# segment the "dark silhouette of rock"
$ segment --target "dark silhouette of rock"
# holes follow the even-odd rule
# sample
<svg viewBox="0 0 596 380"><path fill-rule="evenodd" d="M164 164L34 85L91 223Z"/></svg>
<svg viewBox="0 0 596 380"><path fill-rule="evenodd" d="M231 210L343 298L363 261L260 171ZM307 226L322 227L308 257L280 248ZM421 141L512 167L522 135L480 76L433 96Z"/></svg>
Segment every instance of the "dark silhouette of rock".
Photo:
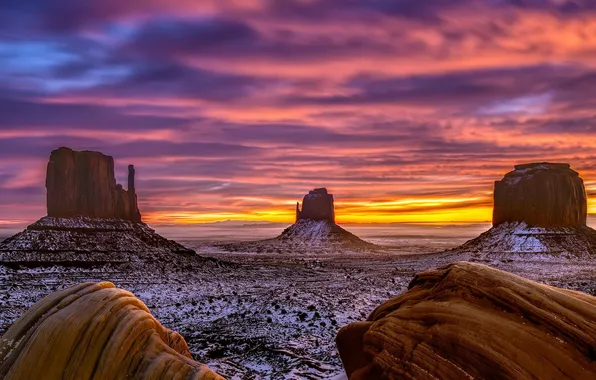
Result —
<svg viewBox="0 0 596 380"><path fill-rule="evenodd" d="M118 289L108 282L80 284L51 294L35 304L5 333L0 341L0 377L7 380L34 379L72 379L83 380L144 379L166 380L175 379L217 380L224 379L204 365L193 361L184 337L164 327L151 314L145 304L128 291Z"/></svg>
<svg viewBox="0 0 596 380"><path fill-rule="evenodd" d="M116 184L113 158L99 152L85 151L75 151L69 148L62 147L51 152L47 170L46 182L47 194L47 209L49 217L66 217L83 216L97 218L116 218L133 221L141 221L141 216L137 205L134 184L134 176L135 172L133 166L129 166L128 191Z"/></svg>
<svg viewBox="0 0 596 380"><path fill-rule="evenodd" d="M334 202L333 195L328 193L327 188L319 188L311 191L303 197L302 210L299 209L299 204L297 204L296 213L296 221L303 219L314 220L316 221L325 220L335 224Z"/></svg>
<svg viewBox="0 0 596 380"><path fill-rule="evenodd" d="M494 196L493 227L506 222L525 222L529 225L541 227L577 227L586 225L587 209L587 199L583 182L578 173L570 169L569 164L533 163L532 164L516 165L515 170L509 173L500 181L495 181Z"/></svg>
<svg viewBox="0 0 596 380"><path fill-rule="evenodd" d="M368 317L367 321L350 324L339 331L336 342L349 380L376 379L507 379L526 380L590 379L596 372L596 298L582 293L548 286L505 272L482 265L463 262L457 262L441 268L418 273L411 282L406 292L385 302Z"/></svg>

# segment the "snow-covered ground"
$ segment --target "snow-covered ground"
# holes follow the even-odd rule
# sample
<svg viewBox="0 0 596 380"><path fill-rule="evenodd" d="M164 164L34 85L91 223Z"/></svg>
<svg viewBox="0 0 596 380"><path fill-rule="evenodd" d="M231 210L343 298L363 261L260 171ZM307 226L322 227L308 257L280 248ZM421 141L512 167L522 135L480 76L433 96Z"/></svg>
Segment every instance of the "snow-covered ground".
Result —
<svg viewBox="0 0 596 380"><path fill-rule="evenodd" d="M164 325L181 333L187 341L194 357L231 379L330 379L342 374L341 363L334 344L335 335L340 327L353 321L365 319L372 310L390 297L402 293L416 272L446 264L456 256L421 255L426 252L435 252L456 246L477 235L481 226L465 229L456 226L451 229L408 226L345 227L351 232L368 241L388 247L385 251L370 253L319 252L315 247L309 256L288 251L267 253L225 252L219 244L238 240L233 232L252 228L254 240L277 236L285 227L258 226L229 228L229 234L221 230L229 227L222 226L217 234L197 229L177 235L157 230L169 238L173 238L202 255L216 258L229 264L200 266L188 268L158 264L151 266L108 263L96 268L58 267L54 266L16 269L0 266L0 329L4 330L35 302L53 291L79 282L107 280L133 292L146 303L154 314ZM535 280L596 294L596 265L589 260L545 261L535 260L515 261L495 259L488 264Z"/></svg>

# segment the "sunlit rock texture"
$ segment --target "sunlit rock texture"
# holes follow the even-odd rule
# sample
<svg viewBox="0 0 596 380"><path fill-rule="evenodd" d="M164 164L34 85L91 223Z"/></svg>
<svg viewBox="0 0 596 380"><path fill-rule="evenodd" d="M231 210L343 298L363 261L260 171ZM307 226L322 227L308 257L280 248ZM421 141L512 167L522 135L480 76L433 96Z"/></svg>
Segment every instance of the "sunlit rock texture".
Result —
<svg viewBox="0 0 596 380"><path fill-rule="evenodd" d="M84 380L143 379L218 380L222 378L207 367L192 360L186 342L179 334L164 327L153 317L145 305L130 292L116 288L110 282L84 283L50 294L30 308L4 335L0 341L0 377L6 380L41 379L49 380L68 379Z"/></svg>
<svg viewBox="0 0 596 380"><path fill-rule="evenodd" d="M549 380L594 378L596 368L596 298L582 293L548 286L505 272L482 265L465 262L456 262L440 268L416 274L405 293L390 299L373 311L366 321L351 324L341 329L337 337L338 348L350 380L371 379L514 379L518 380L533 379Z"/></svg>

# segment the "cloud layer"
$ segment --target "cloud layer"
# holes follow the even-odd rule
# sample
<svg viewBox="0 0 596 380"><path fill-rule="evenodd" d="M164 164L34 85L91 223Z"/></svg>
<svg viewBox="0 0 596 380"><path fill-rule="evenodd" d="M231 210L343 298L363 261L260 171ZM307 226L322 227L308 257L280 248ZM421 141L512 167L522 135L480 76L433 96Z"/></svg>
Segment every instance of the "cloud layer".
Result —
<svg viewBox="0 0 596 380"><path fill-rule="evenodd" d="M27 223L45 214L44 169L49 152L59 146L102 151L115 157L120 183L124 183L127 163L137 165L140 208L151 222L189 222L232 219L292 220L294 202L312 187L326 186L336 195L339 222L435 221L482 221L490 219L492 183L519 162L566 161L582 174L590 194L596 192L596 5L592 0L429 0L425 1L253 0L56 1L4 1L0 9L0 220Z"/></svg>

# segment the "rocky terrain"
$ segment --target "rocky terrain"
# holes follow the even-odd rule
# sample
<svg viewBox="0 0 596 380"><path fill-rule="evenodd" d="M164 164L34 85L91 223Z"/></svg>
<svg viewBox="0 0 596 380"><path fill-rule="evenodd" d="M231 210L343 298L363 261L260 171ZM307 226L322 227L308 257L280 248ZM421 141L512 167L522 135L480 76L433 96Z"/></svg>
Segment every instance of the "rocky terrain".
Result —
<svg viewBox="0 0 596 380"><path fill-rule="evenodd" d="M403 293L416 273L448 264L451 260L434 256L429 257L358 253L347 255L341 253L319 256L290 255L281 260L277 254L226 253L208 244L195 245L201 256L209 256L230 265L202 265L189 270L174 266L149 270L143 267L130 266L128 272L112 264L89 268L55 266L17 269L0 265L0 330L4 331L30 307L47 294L71 285L88 281L110 281L119 287L130 291L143 301L162 325L179 333L184 337L195 360L204 364L229 379L329 379L344 373L334 340L339 329L348 323L365 320L374 309L390 298ZM596 265L590 261L562 262L494 262L494 267L555 286L583 291L596 296Z"/></svg>
<svg viewBox="0 0 596 380"><path fill-rule="evenodd" d="M173 241L160 236L146 224L119 219L102 219L79 216L68 218L45 217L30 225L22 232L6 239L0 245L0 264L8 266L26 266L30 267L58 265L67 266L86 266L110 263L115 264L141 262L148 264L159 261L171 263L181 262L190 257L196 256L195 252Z"/></svg>

